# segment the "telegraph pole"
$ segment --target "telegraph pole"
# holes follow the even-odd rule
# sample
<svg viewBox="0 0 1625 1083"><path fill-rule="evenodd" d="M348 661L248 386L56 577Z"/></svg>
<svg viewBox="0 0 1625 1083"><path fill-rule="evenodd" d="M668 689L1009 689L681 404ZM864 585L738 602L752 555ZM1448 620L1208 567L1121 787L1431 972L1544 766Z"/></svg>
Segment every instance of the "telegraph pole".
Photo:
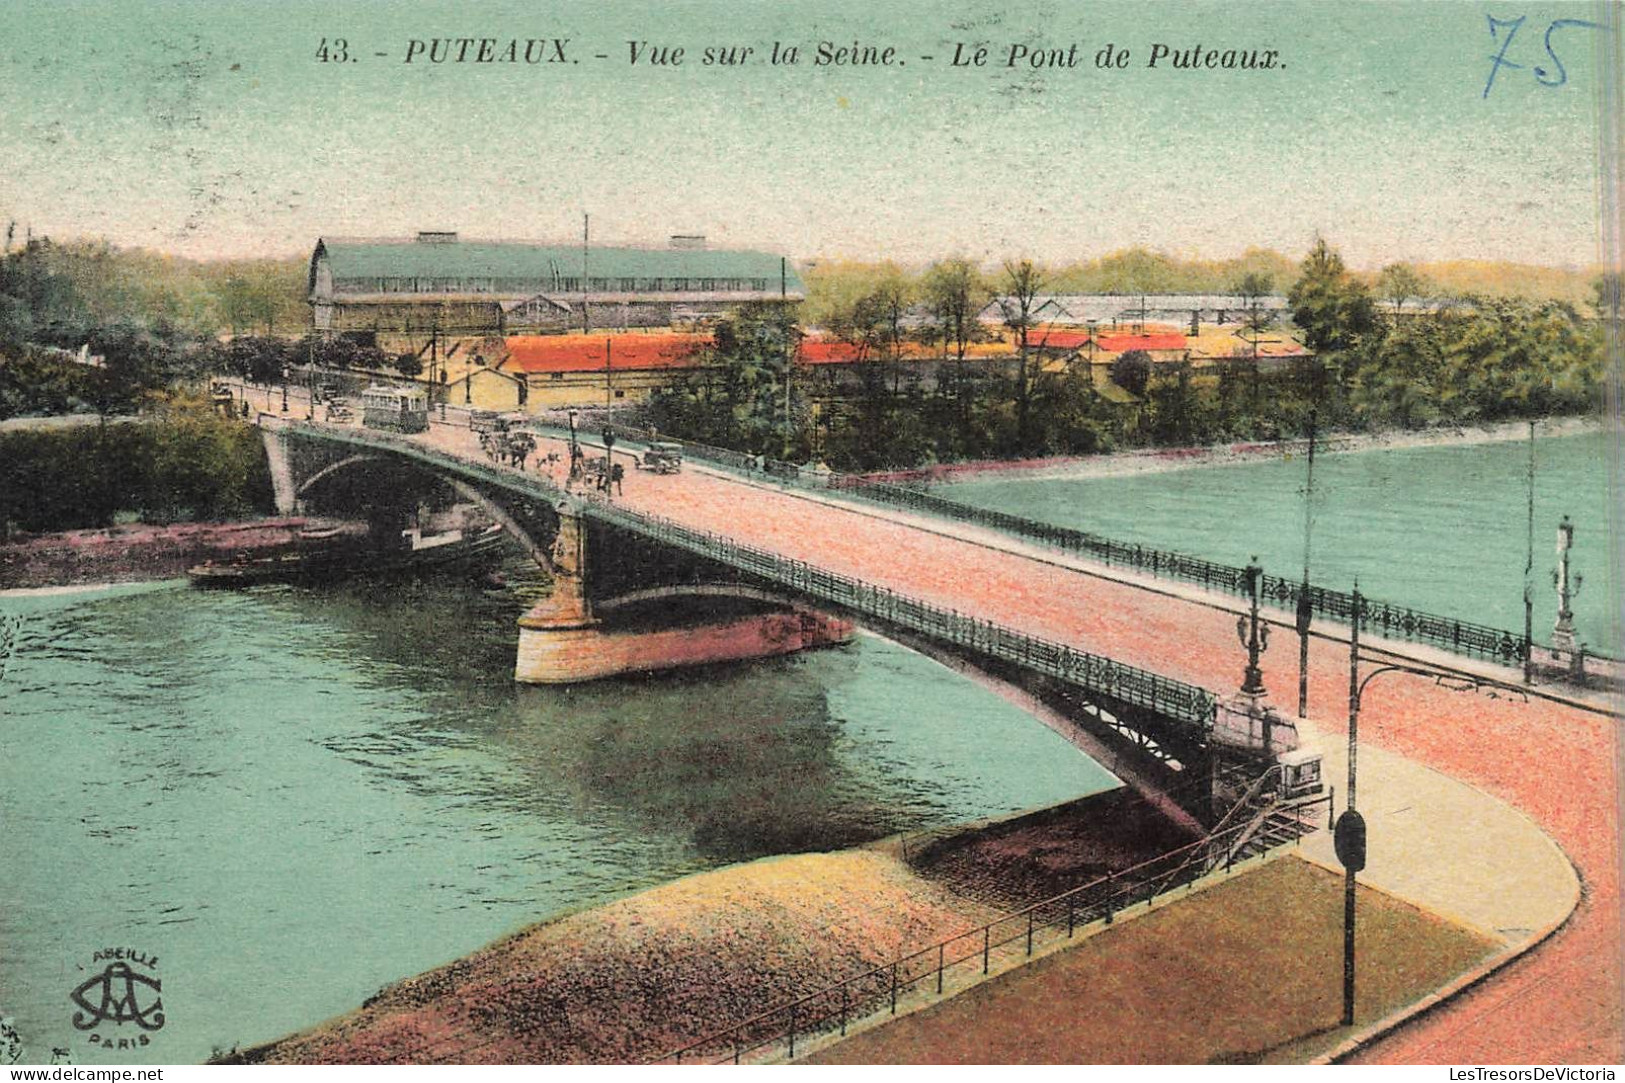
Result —
<svg viewBox="0 0 1625 1083"><path fill-rule="evenodd" d="M1524 615L1523 669L1524 683L1531 684L1533 680L1532 627L1532 582L1534 542L1535 502L1535 422L1532 418L1529 422L1529 436L1527 470L1527 541L1523 591Z"/></svg>
<svg viewBox="0 0 1625 1083"><path fill-rule="evenodd" d="M1310 564L1313 509L1313 471L1317 429L1317 412L1312 409L1309 420L1309 438L1304 510L1303 571L1296 611L1296 628L1300 642L1299 661L1298 718L1307 718L1309 645L1309 634L1312 617L1312 606L1310 598Z"/></svg>
<svg viewBox="0 0 1625 1083"><path fill-rule="evenodd" d="M1337 821L1334 831L1335 850L1345 870L1343 974L1343 1026L1354 1024L1356 987L1355 981L1356 875L1365 864L1365 823L1356 809L1356 797L1358 736L1357 732L1361 693L1358 675L1359 649L1359 631L1362 615L1362 600L1356 583L1352 596L1350 643L1346 811Z"/></svg>
<svg viewBox="0 0 1625 1083"><path fill-rule="evenodd" d="M590 215L584 211L583 216L583 240L582 289L582 328L583 334L590 333L590 320L588 300L589 265L590 225Z"/></svg>

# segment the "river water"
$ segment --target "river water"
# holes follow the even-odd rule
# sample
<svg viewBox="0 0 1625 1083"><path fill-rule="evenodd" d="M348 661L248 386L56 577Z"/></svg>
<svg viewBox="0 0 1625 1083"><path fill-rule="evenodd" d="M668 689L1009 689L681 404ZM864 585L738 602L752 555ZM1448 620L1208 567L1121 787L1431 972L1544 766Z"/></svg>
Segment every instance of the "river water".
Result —
<svg viewBox="0 0 1625 1083"><path fill-rule="evenodd" d="M1310 580L1319 585L1348 591L1356 580L1369 597L1521 633L1528 536L1528 442L1511 442L1342 453L1316 456ZM1305 459L1299 458L1121 476L1066 479L987 477L941 486L941 494L970 504L1242 566L1255 554L1270 573L1296 579L1303 569ZM1618 656L1615 626L1620 597L1609 558L1608 503L1610 439L1604 432L1536 439L1534 638L1548 641L1558 605L1552 582L1557 524L1566 513L1576 526L1570 566L1584 578L1573 607L1578 633L1589 646Z"/></svg>
<svg viewBox="0 0 1625 1083"><path fill-rule="evenodd" d="M0 596L0 611L21 618L20 644L0 685L5 754L0 785L0 1014L13 1017L30 1062L66 1046L76 1063L199 1061L219 1049L272 1038L356 1006L382 985L455 958L523 925L706 868L776 853L846 846L883 836L1063 800L1116 785L1111 776L1022 712L921 657L872 636L843 648L692 674L567 688L517 687L510 678L526 568L517 561L505 568L515 588L490 591L459 578L208 593L172 583L67 595ZM89 1038L137 1034L134 1023L75 1031L70 993L107 966L94 952L125 947L156 961L166 1022L135 1050L104 1049Z"/></svg>

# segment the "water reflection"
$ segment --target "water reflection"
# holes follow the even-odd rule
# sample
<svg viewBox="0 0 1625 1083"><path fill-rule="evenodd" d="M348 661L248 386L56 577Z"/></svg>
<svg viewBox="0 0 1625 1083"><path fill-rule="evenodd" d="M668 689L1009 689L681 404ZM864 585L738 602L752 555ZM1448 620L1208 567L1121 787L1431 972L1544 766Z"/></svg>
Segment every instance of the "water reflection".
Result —
<svg viewBox="0 0 1625 1083"><path fill-rule="evenodd" d="M350 1008L383 984L451 959L521 925L699 869L772 853L847 845L887 834L1052 802L1111 786L1111 778L1022 713L904 650L868 637L844 649L663 677L556 689L513 685L514 620L539 585L521 562L512 563L502 590L458 578L216 593L174 588L64 597L0 597L24 623L0 702L8 750L0 799L0 1009L14 1016L32 1055L70 1044L80 1064L101 1060L69 1026L67 993L84 979L93 949L123 943L162 959L167 1025L140 1057L153 1062L200 1060L214 1047L263 1040Z"/></svg>

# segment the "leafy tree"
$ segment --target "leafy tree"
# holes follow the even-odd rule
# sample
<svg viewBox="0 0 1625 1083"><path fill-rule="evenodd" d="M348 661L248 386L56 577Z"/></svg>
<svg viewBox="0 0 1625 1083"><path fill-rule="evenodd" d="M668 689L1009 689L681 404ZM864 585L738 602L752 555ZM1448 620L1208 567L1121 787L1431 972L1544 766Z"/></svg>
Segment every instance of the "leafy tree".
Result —
<svg viewBox="0 0 1625 1083"><path fill-rule="evenodd" d="M1116 415L1097 392L1087 366L1071 366L1062 372L1041 374L1034 386L1034 449L1045 454L1090 454L1108 451L1115 445Z"/></svg>
<svg viewBox="0 0 1625 1083"><path fill-rule="evenodd" d="M1398 328L1371 347L1372 356L1360 365L1351 396L1356 415L1369 426L1396 425L1406 430L1438 419L1442 412L1438 387L1444 371L1444 350L1450 328L1440 317L1430 317Z"/></svg>
<svg viewBox="0 0 1625 1083"><path fill-rule="evenodd" d="M280 339L251 336L234 337L226 346L225 361L227 370L254 383L269 384L279 381L284 370L295 357L288 344Z"/></svg>
<svg viewBox="0 0 1625 1083"><path fill-rule="evenodd" d="M1363 336L1375 333L1379 327L1375 307L1364 286L1348 272L1340 255L1318 238L1303 262L1300 277L1291 288L1288 298L1295 324L1304 331L1308 347L1318 353L1350 350Z"/></svg>
<svg viewBox="0 0 1625 1083"><path fill-rule="evenodd" d="M1037 295L1044 282L1044 273L1031 260L1018 260L1004 263L1005 285L1008 296L1002 303L1005 324L1018 336L1018 364L1015 394L1017 442L1024 451L1028 447L1030 434L1029 421L1031 376L1029 335L1035 323L1034 314Z"/></svg>
<svg viewBox="0 0 1625 1083"><path fill-rule="evenodd" d="M1586 332L1573 310L1559 303L1538 304L1501 298L1474 298L1474 314L1464 320L1445 347L1440 397L1449 417L1461 420L1492 420L1514 416L1540 416L1557 410L1593 408L1604 368L1601 335Z"/></svg>
<svg viewBox="0 0 1625 1083"><path fill-rule="evenodd" d="M1393 305L1394 317L1398 317L1407 301L1414 298L1419 300L1426 297L1430 288L1425 278L1409 265L1404 263L1394 263L1382 268L1377 281L1377 294Z"/></svg>
<svg viewBox="0 0 1625 1083"><path fill-rule="evenodd" d="M1109 366L1110 379L1119 386L1137 396L1143 396L1149 382L1153 366L1153 361L1149 353L1143 350L1129 350L1119 355Z"/></svg>
<svg viewBox="0 0 1625 1083"><path fill-rule="evenodd" d="M1099 270L1104 292L1127 295L1142 295L1173 292L1178 283L1179 273L1170 257L1138 247L1109 254L1100 261Z"/></svg>
<svg viewBox="0 0 1625 1083"><path fill-rule="evenodd" d="M731 318L718 323L706 359L716 370L715 388L706 393L716 396L719 412L712 421L721 423L720 441L726 445L777 457L794 450L798 411L792 362L801 336L793 311L771 303L742 306Z"/></svg>
<svg viewBox="0 0 1625 1083"><path fill-rule="evenodd" d="M1216 430L1211 410L1207 409L1193 383L1189 363L1177 364L1173 380L1161 379L1148 389L1149 430L1156 443L1175 446L1186 446L1208 440Z"/></svg>
<svg viewBox="0 0 1625 1083"><path fill-rule="evenodd" d="M409 352L402 352L393 359L393 367L403 376L410 379L415 378L422 373L424 366L422 359L415 353Z"/></svg>

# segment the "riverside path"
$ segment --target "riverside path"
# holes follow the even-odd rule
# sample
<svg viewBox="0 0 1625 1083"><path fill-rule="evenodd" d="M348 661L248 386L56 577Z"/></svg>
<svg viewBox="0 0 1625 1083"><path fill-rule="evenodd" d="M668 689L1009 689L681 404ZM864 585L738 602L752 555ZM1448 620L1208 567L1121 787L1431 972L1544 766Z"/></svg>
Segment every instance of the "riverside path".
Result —
<svg viewBox="0 0 1625 1083"><path fill-rule="evenodd" d="M1579 907L1558 933L1492 976L1394 1032L1365 1044L1357 1056L1369 1062L1530 1063L1619 1062L1622 1058L1618 718L1595 700L1463 693L1427 678L1397 674L1368 688L1361 713L1361 738L1489 792L1524 812L1558 842L1579 872L1585 890ZM846 576L1223 694L1239 685L1246 656L1236 643L1236 600L1149 588L1109 569L975 526L798 491L690 464L673 476L634 471L626 453L626 485L614 503ZM1328 737L1343 731L1348 683L1348 650L1342 627L1327 626L1325 635L1311 638L1309 719ZM485 462L476 434L454 416L413 439L445 453ZM1277 628L1278 647L1264 656L1266 684L1287 702L1296 680L1296 643L1285 628ZM543 438L541 452L564 452L564 442ZM1500 678L1516 684L1519 674L1501 669ZM1412 648L1379 642L1377 646L1404 653Z"/></svg>

